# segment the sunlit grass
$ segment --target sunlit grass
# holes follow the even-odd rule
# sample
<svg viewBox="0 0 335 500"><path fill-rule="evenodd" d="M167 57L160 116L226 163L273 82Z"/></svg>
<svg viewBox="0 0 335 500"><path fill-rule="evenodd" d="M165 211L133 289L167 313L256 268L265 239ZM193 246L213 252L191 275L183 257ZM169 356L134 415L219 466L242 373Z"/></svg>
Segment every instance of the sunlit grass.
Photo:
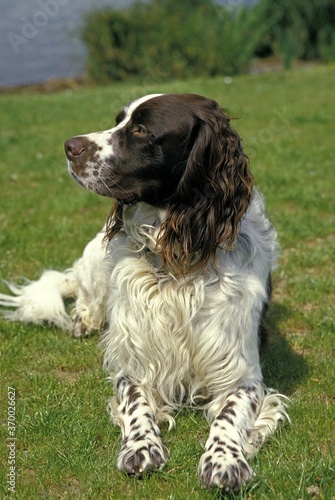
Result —
<svg viewBox="0 0 335 500"><path fill-rule="evenodd" d="M193 92L210 96L241 118L233 123L243 138L258 185L265 195L268 212L278 231L282 249L274 279L274 299L268 316L273 336L263 362L266 383L288 395L292 401L290 412L292 423L284 426L251 462L257 474L247 491L235 496L244 499L308 499L315 490L322 499L334 499L335 483L334 449L335 445L335 355L334 301L335 263L335 174L334 157L335 75L333 67L240 77L232 81L222 78L193 80L159 85L116 85L50 95L0 95L0 174L2 190L0 201L0 278L18 280L24 277L36 278L44 268L65 269L79 256L83 247L101 227L109 209L109 201L81 190L66 173L63 145L65 139L77 134L113 126L115 113L123 104L136 97L151 92ZM105 382L97 336L76 342L55 327L9 324L0 319L1 341L1 442L7 438L7 386L16 387L17 434L16 462L17 468L17 498L70 498L199 499L220 498L220 493L202 490L196 475L197 463L206 440L207 426L201 414L185 410L176 417L177 428L169 432L163 427L164 440L172 453L165 470L139 481L118 473L115 465L120 439L119 429L111 425L105 407L112 388ZM5 446L1 461L2 495L6 493L7 451ZM0 291L5 292L5 285L1 284Z"/></svg>

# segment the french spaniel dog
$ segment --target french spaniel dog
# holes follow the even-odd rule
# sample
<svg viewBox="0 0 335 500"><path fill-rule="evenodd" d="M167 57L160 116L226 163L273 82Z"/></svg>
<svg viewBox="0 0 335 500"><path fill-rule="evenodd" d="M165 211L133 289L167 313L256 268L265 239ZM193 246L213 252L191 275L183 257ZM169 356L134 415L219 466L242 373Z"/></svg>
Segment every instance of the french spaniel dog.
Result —
<svg viewBox="0 0 335 500"><path fill-rule="evenodd" d="M81 258L66 272L46 271L39 280L22 287L8 284L14 296L0 295L1 305L15 308L5 313L9 319L36 322L49 321L69 329L74 337L87 334L93 330L103 330L104 368L115 384L115 395L110 404L111 417L122 429L122 443L117 462L118 470L134 475L162 468L168 459L168 452L162 441L158 422L165 419L173 426L172 412L186 404L203 410L211 427L198 468L201 483L206 487L219 487L226 491L237 491L253 477L253 471L247 461L287 415L283 397L263 384L259 356L260 338L264 333L263 318L271 293L271 269L275 258L277 245L276 233L265 214L263 198L256 188L238 135L231 126L229 118L216 102L202 96L190 94L155 94L133 101L118 114L115 128L68 139L65 144L69 172L80 185L96 193L113 199L113 208L105 227L87 246ZM71 319L63 302L65 297L76 297Z"/></svg>

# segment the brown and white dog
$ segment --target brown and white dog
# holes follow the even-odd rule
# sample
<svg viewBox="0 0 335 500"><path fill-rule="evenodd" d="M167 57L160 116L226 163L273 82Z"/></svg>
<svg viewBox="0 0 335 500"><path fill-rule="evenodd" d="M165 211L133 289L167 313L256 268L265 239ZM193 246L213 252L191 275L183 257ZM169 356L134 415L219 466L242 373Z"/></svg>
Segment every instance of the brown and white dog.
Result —
<svg viewBox="0 0 335 500"><path fill-rule="evenodd" d="M286 416L284 398L263 385L259 357L259 335L262 330L262 320L270 295L271 271L277 248L276 232L265 215L262 197L253 184L253 178L238 135L231 127L229 118L213 100L190 94L147 95L132 102L121 111L114 128L69 139L65 144L69 172L80 185L97 193L114 199L113 209L106 226L86 248L81 258L66 272L46 271L39 280L24 287L9 285L15 296L0 295L0 304L16 308L5 313L9 319L38 322L46 320L71 330L73 337L85 334L94 329L103 329L104 367L115 383L116 395L110 405L112 418L122 429L122 444L117 463L118 470L137 475L163 467L169 457L157 424L161 418L174 423L171 413L186 404L203 409L210 424L210 431L198 469L201 481L205 487L217 486L227 491L238 490L252 478L253 472L247 461ZM62 298L71 296L76 298L72 319L68 316Z"/></svg>

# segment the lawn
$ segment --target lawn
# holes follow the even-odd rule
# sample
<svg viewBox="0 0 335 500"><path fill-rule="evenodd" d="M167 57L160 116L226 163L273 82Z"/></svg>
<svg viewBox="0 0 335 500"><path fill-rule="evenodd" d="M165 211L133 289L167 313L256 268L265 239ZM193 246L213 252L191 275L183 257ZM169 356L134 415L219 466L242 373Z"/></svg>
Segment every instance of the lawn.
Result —
<svg viewBox="0 0 335 500"><path fill-rule="evenodd" d="M233 114L242 116L234 125L243 138L258 186L265 195L268 213L278 231L282 248L274 279L274 292L268 320L272 333L269 347L263 361L264 382L289 396L291 424L284 425L250 463L257 473L246 491L230 498L288 500L318 498L327 500L335 497L335 328L334 324L335 280L335 153L334 130L335 104L335 67L317 68L233 78L198 79L157 85L149 79L141 85L117 85L51 94L0 94L0 176L2 191L0 202L0 278L21 282L23 277L36 278L44 268L64 269L68 267L100 228L109 210L109 201L79 188L66 172L63 141L75 134L113 127L115 113L123 104L140 95L155 92L194 92L212 97ZM126 477L117 471L115 464L120 441L120 431L109 422L105 404L112 391L102 370L98 335L82 340L74 340L56 327L9 323L0 318L1 408L1 498L7 493L11 459L15 465L15 498L148 499L211 499L221 497L219 491L206 491L199 484L195 470L209 431L202 415L185 409L176 416L177 427L170 432L164 427L162 432L170 453L169 462L163 471L141 480ZM8 403L15 401L15 441L11 440L7 426ZM0 282L0 292L6 292L6 285Z"/></svg>

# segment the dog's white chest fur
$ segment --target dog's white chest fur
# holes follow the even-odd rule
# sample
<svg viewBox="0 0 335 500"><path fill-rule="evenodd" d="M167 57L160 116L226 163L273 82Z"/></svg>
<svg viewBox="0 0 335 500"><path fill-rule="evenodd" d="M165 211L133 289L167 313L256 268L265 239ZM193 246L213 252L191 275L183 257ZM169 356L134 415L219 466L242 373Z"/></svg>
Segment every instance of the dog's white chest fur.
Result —
<svg viewBox="0 0 335 500"><path fill-rule="evenodd" d="M111 241L108 253L111 269L110 289L107 307L108 328L104 336L105 354L105 369L118 379L128 375L139 384L152 388L153 396L161 398L167 407L174 408L182 403L185 396L192 403L216 399L219 394L223 398L241 379L261 379L255 326L258 322L265 293L264 287L269 268L256 275L259 255L243 255L243 240L248 237L247 233L256 229L249 226L247 217L241 231L242 236L237 253L221 251L218 256L218 269L214 264L210 270L195 276L177 280L160 268L160 260L154 252L156 227L161 215L158 211L144 205L129 207L125 214L125 230ZM268 244L273 248L274 243L267 232L266 243L261 241L260 234L258 243L264 247L259 249L263 255ZM245 270L241 264L240 259L245 259ZM267 266L271 266L270 258ZM256 266L253 273L249 272Z"/></svg>

